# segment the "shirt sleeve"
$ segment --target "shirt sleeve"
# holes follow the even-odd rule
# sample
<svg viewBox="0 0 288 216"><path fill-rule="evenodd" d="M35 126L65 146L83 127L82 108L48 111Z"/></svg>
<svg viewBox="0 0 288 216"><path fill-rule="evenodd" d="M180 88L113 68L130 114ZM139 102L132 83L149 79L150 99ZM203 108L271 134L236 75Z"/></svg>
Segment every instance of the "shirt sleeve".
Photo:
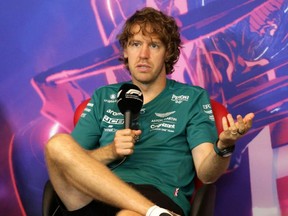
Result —
<svg viewBox="0 0 288 216"><path fill-rule="evenodd" d="M98 142L101 135L100 126L100 122L99 118L97 118L99 110L95 101L100 101L98 100L97 99L97 93L95 92L91 99L84 110L76 125L71 134L74 139L84 148L90 150L99 147L99 142Z"/></svg>
<svg viewBox="0 0 288 216"><path fill-rule="evenodd" d="M213 143L217 140L218 134L217 136L217 131L211 105L210 102L210 98L206 90L202 89L198 95L193 102L193 103L190 108L189 112L190 114L188 123L187 128L187 140L189 144L190 149L194 148L198 145L205 142L209 142Z"/></svg>

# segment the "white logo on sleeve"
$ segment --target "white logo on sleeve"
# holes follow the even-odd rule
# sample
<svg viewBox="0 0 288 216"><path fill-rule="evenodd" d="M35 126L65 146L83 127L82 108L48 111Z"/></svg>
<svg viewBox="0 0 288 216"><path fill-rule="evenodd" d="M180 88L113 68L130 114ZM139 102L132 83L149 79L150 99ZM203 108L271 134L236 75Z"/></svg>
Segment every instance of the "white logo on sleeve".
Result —
<svg viewBox="0 0 288 216"><path fill-rule="evenodd" d="M202 106L203 110L208 116L209 114L209 118L211 121L215 121L212 109L210 104L205 104L203 105Z"/></svg>

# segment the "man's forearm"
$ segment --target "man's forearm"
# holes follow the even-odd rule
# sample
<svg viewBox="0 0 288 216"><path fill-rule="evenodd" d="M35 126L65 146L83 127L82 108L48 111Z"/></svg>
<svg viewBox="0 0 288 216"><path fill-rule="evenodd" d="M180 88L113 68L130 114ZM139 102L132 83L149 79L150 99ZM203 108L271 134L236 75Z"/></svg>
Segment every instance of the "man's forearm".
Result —
<svg viewBox="0 0 288 216"><path fill-rule="evenodd" d="M98 149L88 151L88 154L93 158L106 165L112 162L117 159L113 150L113 148L112 144L110 144L108 145L103 147L97 148Z"/></svg>
<svg viewBox="0 0 288 216"><path fill-rule="evenodd" d="M198 174L197 174L199 179L204 183L208 183L207 184L215 182L227 169L229 165L231 157L222 157L217 154L216 153L213 148L211 145L210 152L203 161L203 162L199 168Z"/></svg>

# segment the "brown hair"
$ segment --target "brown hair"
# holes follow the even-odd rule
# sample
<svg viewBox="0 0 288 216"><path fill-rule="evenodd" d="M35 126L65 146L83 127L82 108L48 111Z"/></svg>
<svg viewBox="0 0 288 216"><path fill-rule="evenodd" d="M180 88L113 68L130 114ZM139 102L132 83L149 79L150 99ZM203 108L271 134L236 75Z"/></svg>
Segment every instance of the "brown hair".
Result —
<svg viewBox="0 0 288 216"><path fill-rule="evenodd" d="M146 7L141 10L135 12L125 23L122 33L117 36L117 37L122 48L125 49L127 45L128 41L133 35L132 29L135 25L139 25L141 30L144 35L149 35L156 34L159 38L164 44L167 50L168 55L165 60L166 74L170 74L174 72L174 66L179 59L181 44L179 29L174 18L164 14L162 12L150 7ZM123 55L119 60L123 61L127 69L129 70L128 65L128 59L125 59Z"/></svg>

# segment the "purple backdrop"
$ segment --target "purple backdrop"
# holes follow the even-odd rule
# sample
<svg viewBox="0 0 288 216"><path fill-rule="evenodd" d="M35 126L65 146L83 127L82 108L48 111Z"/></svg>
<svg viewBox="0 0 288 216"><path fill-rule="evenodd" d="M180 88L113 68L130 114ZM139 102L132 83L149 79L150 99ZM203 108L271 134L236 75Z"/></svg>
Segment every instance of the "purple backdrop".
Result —
<svg viewBox="0 0 288 216"><path fill-rule="evenodd" d="M94 89L100 86L129 79L129 75L118 60L120 50L115 38L125 20L137 9L147 5L160 9L175 17L181 28L184 45L175 73L170 77L179 81L201 86L208 90L212 98L226 105L231 114L255 112L256 116L253 129L238 144L228 171L216 184L217 190L216 215L255 216L288 215L288 126L287 98L288 92L288 2L284 0L234 0L206 0L182 1L134 0L132 5L130 0L51 1L11 0L0 2L0 49L1 65L0 82L0 118L1 122L0 135L1 148L0 155L0 211L10 216L26 215L31 216L41 215L41 203L43 187L48 177L43 156L43 147L50 136L61 131L71 132L72 126L72 117L76 106L83 100L91 95Z"/></svg>

